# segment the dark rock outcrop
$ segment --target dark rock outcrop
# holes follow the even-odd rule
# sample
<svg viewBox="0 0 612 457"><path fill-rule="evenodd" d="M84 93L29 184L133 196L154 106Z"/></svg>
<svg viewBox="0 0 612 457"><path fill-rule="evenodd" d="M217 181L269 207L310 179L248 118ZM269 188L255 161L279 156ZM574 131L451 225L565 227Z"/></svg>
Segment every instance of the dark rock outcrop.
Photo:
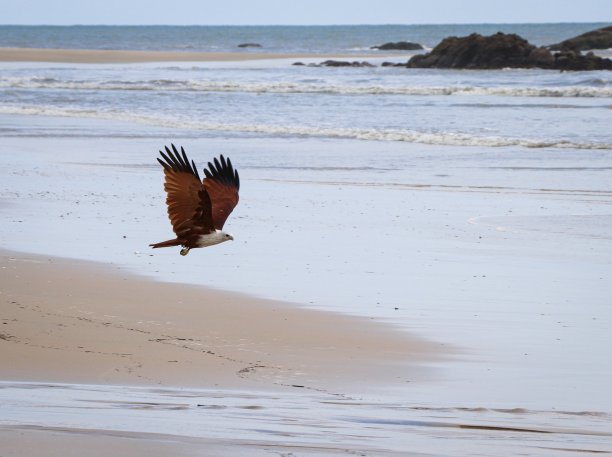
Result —
<svg viewBox="0 0 612 457"><path fill-rule="evenodd" d="M555 62L553 66L554 69L569 71L581 71L604 70L612 70L612 60L595 56L591 51L585 55L571 51L563 51L565 52L555 53L554 56Z"/></svg>
<svg viewBox="0 0 612 457"><path fill-rule="evenodd" d="M403 63L394 62L384 61L383 63L382 61L381 67L406 67L407 64L405 62Z"/></svg>
<svg viewBox="0 0 612 457"><path fill-rule="evenodd" d="M360 61L354 61L350 62L346 61L326 60L320 64L321 66L334 67L374 67L371 63L364 61L358 62Z"/></svg>
<svg viewBox="0 0 612 457"><path fill-rule="evenodd" d="M398 42L391 42L385 43L377 46L373 46L369 49L386 50L420 50L424 49L422 45L418 43L409 42L403 41Z"/></svg>
<svg viewBox="0 0 612 457"><path fill-rule="evenodd" d="M536 68L566 70L603 70L612 69L612 60L598 57L591 54L584 56L574 52L566 52L554 54L545 48L538 48L519 36L514 34L499 33L489 36L484 36L475 33L465 37L449 37L440 42L430 53L413 56L407 64L407 68L438 68L461 69L491 69L514 68Z"/></svg>
<svg viewBox="0 0 612 457"><path fill-rule="evenodd" d="M255 43L243 43L238 45L239 48L261 48L262 46L261 44Z"/></svg>
<svg viewBox="0 0 612 457"><path fill-rule="evenodd" d="M450 37L443 40L429 53L412 57L408 63L409 67L432 68L496 69L512 67L538 66L539 63L546 66L550 65L553 55L538 52L531 55L537 48L517 35L500 33L490 36L484 36L475 33L465 37Z"/></svg>
<svg viewBox="0 0 612 457"><path fill-rule="evenodd" d="M319 63L311 63L306 66L313 67L374 67L375 65L365 61L351 61L353 62L346 61L329 60ZM298 66L305 66L304 62L295 62L291 65Z"/></svg>
<svg viewBox="0 0 612 457"><path fill-rule="evenodd" d="M607 27L591 31L573 38L561 42L547 47L549 49L555 51L578 51L596 49L612 49L612 26Z"/></svg>

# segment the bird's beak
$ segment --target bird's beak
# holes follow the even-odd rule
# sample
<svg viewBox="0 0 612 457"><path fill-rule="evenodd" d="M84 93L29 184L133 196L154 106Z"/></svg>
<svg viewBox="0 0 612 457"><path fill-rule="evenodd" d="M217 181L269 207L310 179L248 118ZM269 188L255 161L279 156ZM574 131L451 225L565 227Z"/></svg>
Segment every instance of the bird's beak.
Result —
<svg viewBox="0 0 612 457"><path fill-rule="evenodd" d="M229 239L233 241L234 239L235 238L231 235L229 235Z"/></svg>

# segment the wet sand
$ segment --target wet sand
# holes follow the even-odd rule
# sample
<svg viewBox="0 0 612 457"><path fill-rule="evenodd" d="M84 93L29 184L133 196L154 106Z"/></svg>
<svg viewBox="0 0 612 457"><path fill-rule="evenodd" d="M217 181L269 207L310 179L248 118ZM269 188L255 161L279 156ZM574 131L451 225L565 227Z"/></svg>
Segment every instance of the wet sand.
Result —
<svg viewBox="0 0 612 457"><path fill-rule="evenodd" d="M421 456L476 455L498 455L501 449L508 455L550 456L581 455L586 453L609 454L611 433L609 429L610 415L605 413L577 411L438 407L422 403L406 389L403 403L375 401L302 389L281 392L277 391L126 386L0 382L0 401L3 411L3 421L0 425L0 440L4 457L33 455L49 457L79 455L97 456L108 450L124 455L291 456L302 457L351 455L396 457Z"/></svg>
<svg viewBox="0 0 612 457"><path fill-rule="evenodd" d="M48 457L82 457L85 451L88 457L107 457L109 453L135 457L165 457L169 456L184 457L206 456L229 457L264 457L268 456L307 457L342 456L351 455L392 456L398 454L378 449L355 449L350 446L297 445L274 443L260 443L247 440L217 440L152 433L117 432L113 431L64 428L32 427L0 427L0 439L3 444L3 457L20 457L26 455L34 455ZM409 452L401 454L405 457L419 457L427 454Z"/></svg>
<svg viewBox="0 0 612 457"><path fill-rule="evenodd" d="M332 55L310 54L293 54L254 52L247 51L243 52L178 52L156 51L108 50L58 49L33 48L0 48L0 62L41 62L74 63L131 63L154 62L220 62L277 59L299 59L316 58L322 60L329 58L356 58L365 57L352 54L338 54ZM367 57L385 58L385 54L367 54ZM391 54L393 58L402 57L395 54Z"/></svg>
<svg viewBox="0 0 612 457"><path fill-rule="evenodd" d="M86 449L89 457L105 457L110 453L118 455L141 456L171 456L183 457L201 455L201 449L205 445L208 452L213 452L219 456L219 449L211 448L212 443L198 442L198 440L158 434L151 434L125 433L100 430L96 431L84 429L56 428L29 426L22 427L6 427L0 428L0 439L5 457L15 457L27 455L35 455L49 457L80 457Z"/></svg>
<svg viewBox="0 0 612 457"><path fill-rule="evenodd" d="M0 280L2 307L0 334L1 380L187 386L202 388L268 388L309 389L347 393L362 392L428 376L421 363L434 360L438 353L436 346L374 321L315 310L305 310L293 305L186 285L161 283L124 273L117 267L111 268L92 263L48 257L4 252L0 257L2 272Z"/></svg>
<svg viewBox="0 0 612 457"><path fill-rule="evenodd" d="M111 454L135 457L194 457L198 456L241 457L291 456L312 457L356 455L366 455L360 450L340 446L302 445L260 443L247 440L215 440L203 438L173 435L161 433L146 433L54 427L17 426L13 427L0 427L0 439L3 449L3 457L20 457L26 455L34 455L43 457L105 457ZM368 455L391 456L396 454L380 450L367 450ZM411 453L402 455L409 457L423 456L426 454Z"/></svg>

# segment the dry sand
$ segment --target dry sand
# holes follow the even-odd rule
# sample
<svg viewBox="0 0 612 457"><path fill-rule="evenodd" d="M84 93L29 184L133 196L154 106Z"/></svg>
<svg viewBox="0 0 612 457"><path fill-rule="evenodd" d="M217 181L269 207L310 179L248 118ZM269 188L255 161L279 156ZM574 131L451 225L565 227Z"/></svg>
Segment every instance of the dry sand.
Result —
<svg viewBox="0 0 612 457"><path fill-rule="evenodd" d="M0 380L116 384L140 384L218 388L265 389L269 388L312 389L337 392L362 392L426 377L428 371L420 364L434 358L438 349L434 344L414 338L389 326L366 319L307 309L283 303L185 285L156 282L101 265L78 261L4 252L0 256L0 303Z"/></svg>
<svg viewBox="0 0 612 457"><path fill-rule="evenodd" d="M198 62L231 61L263 60L270 59L295 59L318 58L325 60L329 58L340 58L385 57L385 54L371 54L364 56L359 56L352 54L325 55L317 54L293 54L250 52L178 52L156 51L118 50L53 49L39 48L0 48L0 61L29 62L98 63L128 63L151 62ZM394 58L401 57L396 54L392 54Z"/></svg>

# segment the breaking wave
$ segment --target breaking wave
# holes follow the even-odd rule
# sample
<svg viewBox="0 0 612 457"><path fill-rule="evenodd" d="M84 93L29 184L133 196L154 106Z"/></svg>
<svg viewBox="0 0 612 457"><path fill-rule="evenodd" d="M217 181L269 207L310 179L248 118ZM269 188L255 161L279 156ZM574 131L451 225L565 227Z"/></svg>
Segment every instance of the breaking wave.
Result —
<svg viewBox="0 0 612 457"><path fill-rule="evenodd" d="M596 84L590 87L584 85L548 87L508 87L504 86L490 87L468 86L397 86L375 85L343 85L288 82L257 83L190 79L181 80L175 79L87 81L69 80L60 80L53 78L29 77L14 77L10 78L0 78L0 88L27 89L101 90L168 91L219 92L273 93L298 93L368 95L463 96L475 95L480 96L535 97L584 97L607 98L612 97L612 88L605 83Z"/></svg>
<svg viewBox="0 0 612 457"><path fill-rule="evenodd" d="M406 129L331 128L308 126L257 124L231 124L173 119L168 117L146 116L122 112L85 110L48 107L25 107L0 105L0 114L32 115L89 118L131 122L159 127L176 128L199 131L224 132L281 136L318 137L380 141L394 141L435 145L501 147L516 146L528 148L557 148L599 150L612 150L612 143L585 143L562 140L553 140L474 135L465 133L447 132L429 132Z"/></svg>

